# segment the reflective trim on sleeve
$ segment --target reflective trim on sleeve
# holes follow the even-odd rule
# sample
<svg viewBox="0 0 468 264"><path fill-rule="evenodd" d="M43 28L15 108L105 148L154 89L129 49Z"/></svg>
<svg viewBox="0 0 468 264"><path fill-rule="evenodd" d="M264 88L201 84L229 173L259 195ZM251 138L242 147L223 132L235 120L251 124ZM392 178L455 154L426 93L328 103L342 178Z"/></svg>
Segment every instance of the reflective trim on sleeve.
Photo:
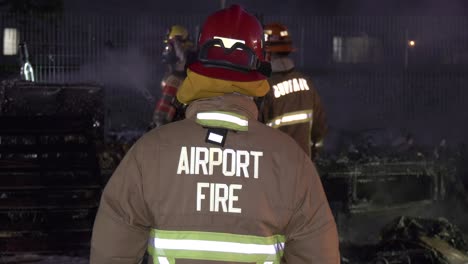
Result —
<svg viewBox="0 0 468 264"><path fill-rule="evenodd" d="M224 233L185 231L167 231L153 229L151 233L151 241L148 249L153 258L153 262L164 264L168 263L172 264L177 259L190 259L219 261L246 262L264 264L275 264L279 263L283 253L285 237L281 235L277 235L265 237Z"/></svg>
<svg viewBox="0 0 468 264"><path fill-rule="evenodd" d="M163 257L157 257L159 264L170 264L170 263L168 259L169 258Z"/></svg>
<svg viewBox="0 0 468 264"><path fill-rule="evenodd" d="M319 140L321 141L316 142L314 146L318 148L323 147L323 140Z"/></svg>
<svg viewBox="0 0 468 264"><path fill-rule="evenodd" d="M266 124L274 128L278 128L284 126L296 124L301 123L303 123L312 122L313 112L312 110L304 110L302 111L290 112L277 117L271 120Z"/></svg>
<svg viewBox="0 0 468 264"><path fill-rule="evenodd" d="M233 113L228 112L216 111L213 112L204 112L198 113L196 118L196 122L201 125L211 127L218 127L230 129L238 131L248 131L248 121L247 117Z"/></svg>

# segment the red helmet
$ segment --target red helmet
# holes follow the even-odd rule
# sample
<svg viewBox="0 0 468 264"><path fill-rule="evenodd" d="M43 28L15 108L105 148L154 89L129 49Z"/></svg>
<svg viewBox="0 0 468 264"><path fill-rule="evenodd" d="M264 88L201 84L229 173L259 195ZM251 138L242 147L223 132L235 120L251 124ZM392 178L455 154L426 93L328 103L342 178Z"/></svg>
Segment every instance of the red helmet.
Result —
<svg viewBox="0 0 468 264"><path fill-rule="evenodd" d="M199 74L214 78L235 81L254 81L267 79L271 72L271 67L269 62L265 61L264 54L263 30L262 26L255 16L251 15L238 5L233 5L230 7L216 12L207 18L201 30L198 41L198 45L199 49L198 58L195 62L189 65L189 69Z"/></svg>
<svg viewBox="0 0 468 264"><path fill-rule="evenodd" d="M288 28L286 26L279 23L271 23L264 26L266 52L274 52L272 53L281 52L288 53L294 51L291 38L289 34Z"/></svg>

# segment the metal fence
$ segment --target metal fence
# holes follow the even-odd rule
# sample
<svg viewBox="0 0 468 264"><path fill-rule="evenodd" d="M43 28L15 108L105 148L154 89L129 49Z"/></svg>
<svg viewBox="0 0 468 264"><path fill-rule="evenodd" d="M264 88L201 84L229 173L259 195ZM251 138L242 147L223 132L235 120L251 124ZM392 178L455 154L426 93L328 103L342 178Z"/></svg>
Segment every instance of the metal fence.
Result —
<svg viewBox="0 0 468 264"><path fill-rule="evenodd" d="M468 114L462 109L468 98L466 86L468 79L468 17L324 17L266 16L262 18L264 23L276 21L287 24L297 50L293 55L299 69L311 74L326 106L331 126L337 129L364 129L377 126L391 126L402 130L423 129L432 131L455 124L457 128L448 130L453 134L467 134L463 122L468 123ZM0 14L0 28L17 28L20 33L20 40L27 41L38 82L96 82L105 85L111 126L117 128L124 126L140 128L149 122L155 99L159 96L159 83L164 71L160 62L160 54L167 27L173 24L186 25L194 37L204 18L199 16L145 16L135 17L79 15L32 15L27 17L13 14ZM7 72L17 68L17 59L13 56L3 56L0 71Z"/></svg>
<svg viewBox="0 0 468 264"><path fill-rule="evenodd" d="M160 82L164 69L160 61L160 54L162 50L163 39L169 26L176 23L186 25L191 32L195 31L199 22L197 17L133 17L111 16L77 15L36 15L28 17L10 14L2 14L0 20L0 28L17 28L20 33L20 41L27 41L32 64L35 70L36 80L40 82L67 83L85 82L92 83L98 83L106 88L106 99L108 108L107 115L108 126L112 129L124 129L131 128L140 129L148 125L155 101L160 91ZM3 56L1 66L4 72L10 72L13 77L19 77L19 66L17 56Z"/></svg>

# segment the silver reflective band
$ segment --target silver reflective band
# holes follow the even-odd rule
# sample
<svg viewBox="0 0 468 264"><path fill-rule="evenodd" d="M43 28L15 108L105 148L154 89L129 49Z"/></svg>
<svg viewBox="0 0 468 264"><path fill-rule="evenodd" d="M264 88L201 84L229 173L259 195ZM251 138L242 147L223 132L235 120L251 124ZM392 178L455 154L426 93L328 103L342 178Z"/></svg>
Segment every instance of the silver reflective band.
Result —
<svg viewBox="0 0 468 264"><path fill-rule="evenodd" d="M230 253L253 254L277 254L278 249L284 248L284 243L282 242L272 245L250 244L229 242L209 241L205 240L188 240L170 239L154 238L154 244L155 248L161 249L186 250L203 251L222 252Z"/></svg>
<svg viewBox="0 0 468 264"><path fill-rule="evenodd" d="M169 262L168 258L164 257L158 257L159 264L170 264L170 260ZM272 264L275 262L271 261L267 261L262 264Z"/></svg>
<svg viewBox="0 0 468 264"><path fill-rule="evenodd" d="M308 117L308 115L303 113L304 114L298 114L287 116L282 117L280 122L283 123L294 122L292 121L306 120Z"/></svg>
<svg viewBox="0 0 468 264"><path fill-rule="evenodd" d="M236 124L240 126L247 127L248 125L248 120L245 120L233 115L226 114L222 113L216 113L206 112L204 113L198 113L197 115L197 119L202 120L209 120L224 121Z"/></svg>
<svg viewBox="0 0 468 264"><path fill-rule="evenodd" d="M158 257L159 264L170 264L169 260L165 257Z"/></svg>
<svg viewBox="0 0 468 264"><path fill-rule="evenodd" d="M322 147L323 145L323 140L319 140L321 141L315 143L314 146L317 147Z"/></svg>
<svg viewBox="0 0 468 264"><path fill-rule="evenodd" d="M297 112L284 114L284 115L272 120L272 121L268 122L267 125L273 127L278 127L286 125L301 123L311 121L312 117L312 112L311 110L307 110L305 111Z"/></svg>
<svg viewBox="0 0 468 264"><path fill-rule="evenodd" d="M240 43L245 44L245 41L243 40L230 38L215 36L214 35L213 39L220 39L222 41L225 48L231 48L234 44L239 42Z"/></svg>
<svg viewBox="0 0 468 264"><path fill-rule="evenodd" d="M215 142L220 143L223 141L223 136L213 133L210 133L208 137L208 139Z"/></svg>

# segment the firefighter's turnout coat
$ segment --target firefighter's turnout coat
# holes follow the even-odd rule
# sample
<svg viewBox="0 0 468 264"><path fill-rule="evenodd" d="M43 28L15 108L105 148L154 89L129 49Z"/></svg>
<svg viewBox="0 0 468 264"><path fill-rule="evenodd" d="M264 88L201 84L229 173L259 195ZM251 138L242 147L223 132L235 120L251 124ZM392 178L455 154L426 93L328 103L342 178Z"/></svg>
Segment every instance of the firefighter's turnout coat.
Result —
<svg viewBox="0 0 468 264"><path fill-rule="evenodd" d="M271 89L264 99L261 116L261 120L270 126L277 128L294 138L309 156L314 156L315 147L319 146L322 142L327 130L325 112L322 106L319 95L311 80L304 74L296 70L292 61L289 57L280 56L272 58L273 75L268 79Z"/></svg>
<svg viewBox="0 0 468 264"><path fill-rule="evenodd" d="M93 230L91 250L91 263L98 264L138 263L147 249L150 253L152 262L178 264L197 263L252 263L339 264L338 240L336 226L318 175L312 162L290 137L257 121L257 108L252 99L244 95L229 94L223 96L193 101L187 110L186 119L151 130L135 143L126 155L105 187Z"/></svg>

